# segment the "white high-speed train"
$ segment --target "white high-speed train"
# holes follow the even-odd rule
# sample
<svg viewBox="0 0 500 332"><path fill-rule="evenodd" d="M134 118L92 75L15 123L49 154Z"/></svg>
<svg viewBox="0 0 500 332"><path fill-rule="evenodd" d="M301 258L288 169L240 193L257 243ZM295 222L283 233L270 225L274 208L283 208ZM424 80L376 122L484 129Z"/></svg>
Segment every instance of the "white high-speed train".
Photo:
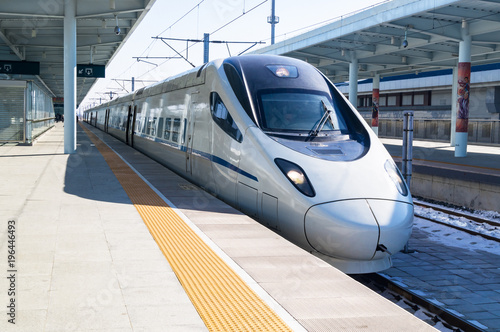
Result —
<svg viewBox="0 0 500 332"><path fill-rule="evenodd" d="M86 121L125 142L265 225L284 237L347 273L365 273L383 270L392 266L390 255L402 249L410 236L413 219L413 202L408 189L391 157L375 135L355 109L324 75L307 63L286 57L259 55L247 55L214 61L84 112Z"/></svg>

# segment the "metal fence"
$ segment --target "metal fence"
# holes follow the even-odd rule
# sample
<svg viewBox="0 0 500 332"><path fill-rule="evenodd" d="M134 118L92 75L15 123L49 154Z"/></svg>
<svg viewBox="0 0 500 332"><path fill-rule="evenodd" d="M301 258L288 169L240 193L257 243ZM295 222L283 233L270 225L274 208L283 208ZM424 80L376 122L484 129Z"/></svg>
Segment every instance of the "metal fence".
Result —
<svg viewBox="0 0 500 332"><path fill-rule="evenodd" d="M447 119L422 119L414 118L414 139L441 141L450 141L451 129L451 120ZM468 142L482 144L500 144L500 120L484 119L469 119L468 136ZM403 119L381 119L379 121L379 127L378 132L380 137L397 138L402 138L403 128ZM372 122L367 116L363 116L368 123Z"/></svg>

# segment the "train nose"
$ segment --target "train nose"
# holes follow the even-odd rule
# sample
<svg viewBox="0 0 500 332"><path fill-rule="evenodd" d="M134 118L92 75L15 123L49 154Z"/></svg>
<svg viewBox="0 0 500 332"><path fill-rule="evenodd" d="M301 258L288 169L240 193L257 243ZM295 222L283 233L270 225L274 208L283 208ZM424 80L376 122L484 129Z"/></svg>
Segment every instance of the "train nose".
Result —
<svg viewBox="0 0 500 332"><path fill-rule="evenodd" d="M314 249L323 254L340 259L365 260L370 260L375 257L377 248L386 248L388 252L394 253L402 249L410 236L413 219L413 205L407 203L388 200L364 199L355 199L351 200L339 201L316 205L309 209L305 216L305 231L308 242Z"/></svg>

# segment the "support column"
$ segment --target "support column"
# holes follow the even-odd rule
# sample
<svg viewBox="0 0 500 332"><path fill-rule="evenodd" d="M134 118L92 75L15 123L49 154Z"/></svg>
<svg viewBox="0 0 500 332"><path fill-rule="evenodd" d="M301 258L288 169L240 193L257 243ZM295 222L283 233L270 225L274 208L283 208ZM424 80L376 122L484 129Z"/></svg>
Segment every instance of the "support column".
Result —
<svg viewBox="0 0 500 332"><path fill-rule="evenodd" d="M76 0L64 0L64 153L71 154L76 152Z"/></svg>
<svg viewBox="0 0 500 332"><path fill-rule="evenodd" d="M356 108L357 108L357 97L358 85L357 80L358 82L358 60L355 58L353 58L350 63L349 66L349 100L352 105Z"/></svg>
<svg viewBox="0 0 500 332"><path fill-rule="evenodd" d="M272 46L275 42L275 24L279 22L276 21L275 10L275 0L272 0L271 17L271 23L270 21L271 27L271 44Z"/></svg>
<svg viewBox="0 0 500 332"><path fill-rule="evenodd" d="M458 66L455 66L453 69L452 85L451 110L451 119L450 142L450 146L454 147L455 145L455 133L457 114L457 98L458 82L457 84L458 78Z"/></svg>
<svg viewBox="0 0 500 332"><path fill-rule="evenodd" d="M372 118L371 125L372 129L377 136L378 136L379 117L379 95L380 75L376 74L373 79L372 96Z"/></svg>
<svg viewBox="0 0 500 332"><path fill-rule="evenodd" d="M465 157L467 154L467 149L468 129L470 89L471 59L471 37L468 33L468 28L466 27L462 29L462 40L459 44L459 54L458 73L457 108L456 132L455 141L455 157Z"/></svg>

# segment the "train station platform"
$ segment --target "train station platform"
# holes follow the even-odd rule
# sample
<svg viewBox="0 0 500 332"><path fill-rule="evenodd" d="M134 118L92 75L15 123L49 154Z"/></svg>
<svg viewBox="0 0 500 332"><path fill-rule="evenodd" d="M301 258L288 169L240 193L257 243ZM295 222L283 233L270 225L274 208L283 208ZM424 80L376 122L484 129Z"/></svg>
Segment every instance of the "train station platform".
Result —
<svg viewBox="0 0 500 332"><path fill-rule="evenodd" d="M413 141L413 175L411 181L411 191L413 195L475 209L499 211L500 193L500 147L490 145L468 145L466 157L454 157L454 148L447 142ZM402 153L402 141L397 139L380 138L382 142L396 161L400 165Z"/></svg>
<svg viewBox="0 0 500 332"><path fill-rule="evenodd" d="M0 279L0 331L202 331L209 330L240 331L245 330L348 331L425 331L433 328L344 274L201 190L135 150L91 127L77 126L77 150L75 154L64 154L63 125L59 123L40 138L34 146L0 145L0 184L1 252L0 267L4 277Z"/></svg>

